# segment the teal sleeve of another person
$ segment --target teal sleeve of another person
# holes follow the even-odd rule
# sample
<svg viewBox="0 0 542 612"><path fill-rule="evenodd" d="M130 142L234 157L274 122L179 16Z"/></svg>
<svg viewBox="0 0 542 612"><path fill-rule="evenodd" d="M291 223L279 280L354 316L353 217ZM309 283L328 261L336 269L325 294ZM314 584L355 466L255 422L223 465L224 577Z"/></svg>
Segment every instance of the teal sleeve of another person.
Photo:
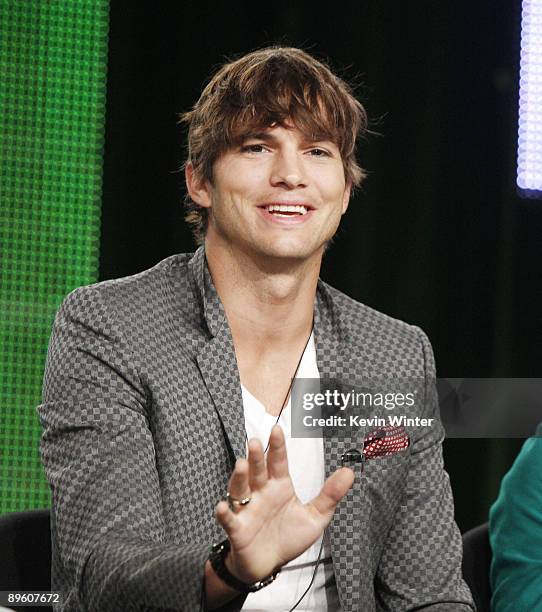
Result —
<svg viewBox="0 0 542 612"><path fill-rule="evenodd" d="M542 437L535 437L527 440L510 470L503 479L499 495L490 512L490 539L493 555L491 568L492 608L493 612L542 612ZM537 431L537 436L542 436L542 424Z"/></svg>

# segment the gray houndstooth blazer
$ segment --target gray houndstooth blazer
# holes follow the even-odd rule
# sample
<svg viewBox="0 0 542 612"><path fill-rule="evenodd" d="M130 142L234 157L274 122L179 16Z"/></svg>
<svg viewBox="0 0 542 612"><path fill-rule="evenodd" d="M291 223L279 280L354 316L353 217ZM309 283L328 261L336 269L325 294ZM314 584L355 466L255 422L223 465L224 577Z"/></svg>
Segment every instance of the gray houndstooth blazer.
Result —
<svg viewBox="0 0 542 612"><path fill-rule="evenodd" d="M176 610L196 612L202 603L203 570L211 545L225 537L213 514L217 501L224 495L235 457L245 456L244 419L239 376L230 329L207 267L202 247L194 254L174 255L141 274L77 289L67 296L57 315L50 343L41 405L37 408L44 428L40 450L52 491L53 588L62 592L60 611ZM337 509L329 529L338 594L343 612L381 610L473 610L470 594L460 575L461 539L453 518L453 506L448 477L443 469L440 428L412 437L410 450L369 462ZM320 282L315 301L315 340L320 376L349 381L366 374L421 376L430 381L435 372L429 341L419 329L382 315ZM343 451L359 445L360 439L324 439L327 473L338 468ZM423 408L426 416L438 412L433 384L427 383ZM234 601L228 609L240 609L242 599Z"/></svg>

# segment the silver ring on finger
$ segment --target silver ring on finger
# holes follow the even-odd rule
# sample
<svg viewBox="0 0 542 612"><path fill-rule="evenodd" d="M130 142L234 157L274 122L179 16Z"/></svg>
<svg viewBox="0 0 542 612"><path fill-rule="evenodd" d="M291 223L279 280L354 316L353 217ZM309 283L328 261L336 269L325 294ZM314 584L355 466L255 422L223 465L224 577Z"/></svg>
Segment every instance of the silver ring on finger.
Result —
<svg viewBox="0 0 542 612"><path fill-rule="evenodd" d="M252 497L248 496L243 498L237 498L231 495L229 491L226 494L226 500L231 510L233 510L236 508L245 506L250 503Z"/></svg>

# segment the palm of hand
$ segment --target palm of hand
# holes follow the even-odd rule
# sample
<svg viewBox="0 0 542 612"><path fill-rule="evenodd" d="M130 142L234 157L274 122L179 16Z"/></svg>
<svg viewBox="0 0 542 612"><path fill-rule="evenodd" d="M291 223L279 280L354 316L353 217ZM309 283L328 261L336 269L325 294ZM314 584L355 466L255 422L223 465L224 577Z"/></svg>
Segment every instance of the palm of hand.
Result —
<svg viewBox="0 0 542 612"><path fill-rule="evenodd" d="M327 523L327 517L321 515L309 504L305 505L296 497L290 477L286 478L269 480L265 487L254 492L250 504L238 514L238 526L228 535L238 563L243 566L252 562L257 573L265 572L272 563L271 572L275 567L279 567L303 553L321 534Z"/></svg>
<svg viewBox="0 0 542 612"><path fill-rule="evenodd" d="M261 579L302 553L317 540L331 519L336 505L352 485L354 472L347 468L339 469L327 479L319 495L309 503L303 504L297 497L289 474L284 437L281 429L277 425L271 433L269 454L266 462L261 444L251 439L248 460L238 460L231 478L229 491L234 498L251 497L250 504L231 510L225 502L220 502L216 511L217 518L227 532L231 547L229 565L235 576L248 583Z"/></svg>

